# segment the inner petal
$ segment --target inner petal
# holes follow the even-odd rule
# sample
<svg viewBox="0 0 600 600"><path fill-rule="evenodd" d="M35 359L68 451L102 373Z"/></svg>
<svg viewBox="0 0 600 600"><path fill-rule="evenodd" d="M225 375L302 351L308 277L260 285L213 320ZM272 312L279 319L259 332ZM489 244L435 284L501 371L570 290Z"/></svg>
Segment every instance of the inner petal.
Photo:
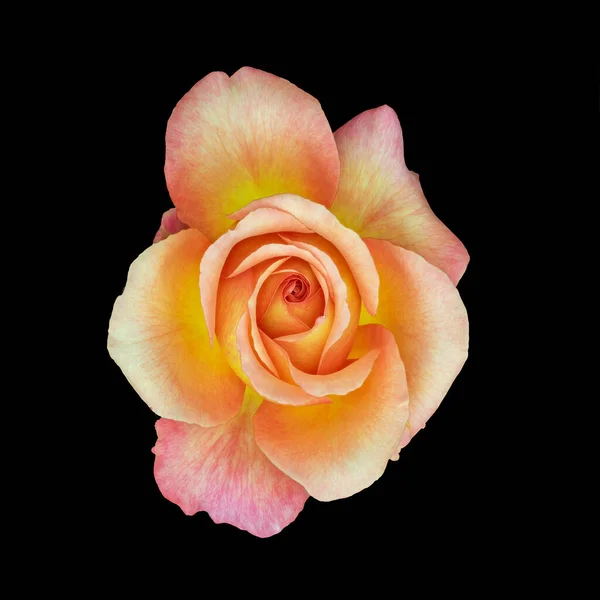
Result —
<svg viewBox="0 0 600 600"><path fill-rule="evenodd" d="M310 295L310 285L306 279L300 274L292 274L286 278L282 284L283 288L283 297L285 301L293 303L302 302Z"/></svg>
<svg viewBox="0 0 600 600"><path fill-rule="evenodd" d="M309 331L313 326L318 317L323 315L325 307L325 297L320 282L311 268L304 260L292 257L269 278L261 289L257 302L257 317L259 328L268 335L275 337Z"/></svg>

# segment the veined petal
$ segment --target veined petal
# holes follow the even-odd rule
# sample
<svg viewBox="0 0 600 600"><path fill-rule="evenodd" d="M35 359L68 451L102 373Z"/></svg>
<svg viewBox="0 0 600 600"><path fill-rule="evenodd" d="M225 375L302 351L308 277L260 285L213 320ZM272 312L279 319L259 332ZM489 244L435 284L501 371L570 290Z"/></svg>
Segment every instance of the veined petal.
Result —
<svg viewBox="0 0 600 600"><path fill-rule="evenodd" d="M394 334L406 370L410 402L410 421L408 431L402 442L402 447L421 429L440 404L466 360L468 353L469 325L466 309L455 286L446 274L415 253L393 245L384 240L365 240L371 252L379 271L381 284L379 309L374 318L363 311L360 323L380 323Z"/></svg>
<svg viewBox="0 0 600 600"><path fill-rule="evenodd" d="M456 285L467 267L469 256L463 244L433 213L424 195L417 175L408 170L405 163L402 132L396 113L387 105L361 113L335 132L335 137L340 155L341 169L339 189L331 210L345 226L355 231L363 238L374 238L383 239L417 253L445 272Z"/></svg>
<svg viewBox="0 0 600 600"><path fill-rule="evenodd" d="M330 396L332 404L295 407L263 403L254 417L256 442L274 464L306 488L309 494L320 500L328 501L349 496L367 487L380 477L403 432L408 415L408 395L404 369L393 335L380 325L359 327L351 358L356 358L376 349L381 350L370 374L360 388L344 396Z"/></svg>
<svg viewBox="0 0 600 600"><path fill-rule="evenodd" d="M328 206L333 202L339 179L339 160L333 134L318 101L288 81L256 69L243 67L230 78L223 72L212 72L199 82L179 101L167 125L165 174L170 195L183 221L205 233L210 241L214 241L232 226L226 216L255 199L284 192L296 193Z"/></svg>
<svg viewBox="0 0 600 600"><path fill-rule="evenodd" d="M379 281L377 271L368 250L358 234L350 229L344 227L332 213L324 207L302 197L290 194L281 194L254 201L230 216L232 219L239 220L261 208L273 208L290 214L312 231L332 243L334 247L338 249L350 268L355 280L365 307L370 314L375 314L377 309Z"/></svg>
<svg viewBox="0 0 600 600"><path fill-rule="evenodd" d="M202 312L198 282L200 260L209 244L205 236L196 230L190 229L175 234L145 250L131 265L123 294L116 299L109 327L108 351L136 391L155 413L164 417L206 426L219 424L233 417L241 406L245 386L230 368L218 345L210 346Z"/></svg>
<svg viewBox="0 0 600 600"><path fill-rule="evenodd" d="M252 416L261 400L248 388L243 409L235 418L220 426L207 428L161 418L156 424L158 439L153 451L156 456L154 470L156 481L163 495L176 504L189 516L201 511L207 511L215 523L228 523L259 537L268 537L277 533L294 520L305 504L308 494L304 488L275 467L257 446L254 439Z"/></svg>

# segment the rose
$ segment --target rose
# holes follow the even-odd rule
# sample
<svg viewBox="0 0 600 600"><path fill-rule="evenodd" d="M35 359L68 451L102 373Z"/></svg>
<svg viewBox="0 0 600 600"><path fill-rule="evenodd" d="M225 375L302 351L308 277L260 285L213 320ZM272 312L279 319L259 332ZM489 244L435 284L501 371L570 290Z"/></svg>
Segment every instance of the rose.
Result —
<svg viewBox="0 0 600 600"><path fill-rule="evenodd" d="M223 73L211 73L194 86L177 105L167 125L165 174L174 207L165 213L154 243L132 263L123 294L116 300L109 327L108 350L139 395L158 414L155 477L162 494L189 514L204 510L218 523L227 522L261 537L273 535L295 519L309 495L324 501L347 497L371 485L436 410L465 361L469 342L466 310L455 287L467 266L469 256L460 241L435 217L424 196L417 176L404 166L402 133L395 112L386 106L362 113L333 134L317 101L287 81L257 70L243 67L230 78Z"/></svg>

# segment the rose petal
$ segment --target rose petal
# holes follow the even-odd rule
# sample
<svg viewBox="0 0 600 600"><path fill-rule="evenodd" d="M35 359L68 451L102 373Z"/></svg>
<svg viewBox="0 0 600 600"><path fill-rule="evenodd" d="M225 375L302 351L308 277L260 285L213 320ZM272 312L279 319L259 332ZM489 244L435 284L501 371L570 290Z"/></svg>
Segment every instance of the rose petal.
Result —
<svg viewBox="0 0 600 600"><path fill-rule="evenodd" d="M315 396L344 395L361 387L371 371L374 363L380 353L380 349L373 349L336 372L324 375L307 373L295 367L284 349L276 342L263 333L261 337L264 345L270 356L277 370L285 380L296 384L308 393Z"/></svg>
<svg viewBox="0 0 600 600"><path fill-rule="evenodd" d="M376 348L381 352L362 387L344 396L333 396L331 404L299 407L281 406L266 402L262 404L254 418L256 442L275 465L306 488L309 494L320 500L328 501L349 496L369 486L381 476L394 449L403 432L408 415L408 395L404 370L393 335L380 325L359 327L351 358L357 358Z"/></svg>
<svg viewBox="0 0 600 600"><path fill-rule="evenodd" d="M252 269L232 278L221 280L218 289L218 295L219 301L217 307L215 332L220 348L228 363L237 375L246 385L250 385L250 381L242 368L240 356L237 347L237 328L242 315L247 312L247 304L256 284L256 275Z"/></svg>
<svg viewBox="0 0 600 600"><path fill-rule="evenodd" d="M297 483L276 468L256 445L253 433L252 414L260 400L254 397L235 418L220 426L207 428L161 418L156 424L158 439L153 451L156 456L154 470L156 481L163 495L176 504L189 516L201 511L207 511L215 523L228 523L259 537L268 537L277 533L294 520L304 506L308 493ZM245 399L255 395L249 389Z"/></svg>
<svg viewBox="0 0 600 600"><path fill-rule="evenodd" d="M232 271L231 276L235 276L248 269L266 260L281 256L287 256L300 258L306 261L331 282L336 303L334 322L332 329L330 346L339 339L350 321L350 315L346 299L346 288L335 263L324 253L310 246L302 247L298 244L290 242L289 244L268 244L259 248L245 259ZM262 316L260 320L261 328L272 337L289 335L304 331L311 327L303 321L298 319L298 315L293 311L282 301L272 303ZM359 312L357 309L357 324Z"/></svg>
<svg viewBox="0 0 600 600"><path fill-rule="evenodd" d="M331 402L327 397L316 397L306 393L300 388L284 381L270 373L259 361L251 344L249 332L250 318L247 312L242 316L237 329L238 350L241 360L242 368L250 381L253 388L258 394L274 403L298 406Z"/></svg>
<svg viewBox="0 0 600 600"><path fill-rule="evenodd" d="M188 229L180 232L148 248L132 263L123 294L116 300L109 326L108 351L136 391L154 412L164 417L206 426L219 424L233 417L239 410L244 392L244 385L230 368L218 345L210 346L202 312L198 282L200 260L210 242L197 230Z"/></svg>
<svg viewBox="0 0 600 600"><path fill-rule="evenodd" d="M153 243L156 243L163 240L172 235L188 228L188 225L185 224L179 219L176 208L171 208L164 213L161 219L161 224L154 238Z"/></svg>
<svg viewBox="0 0 600 600"><path fill-rule="evenodd" d="M296 219L290 215L281 211L270 209L263 210L254 212L238 224L235 229L227 232L208 248L202 259L200 267L200 291L202 304L209 336L211 340L214 334L217 302L217 292L222 271L229 254L236 244L251 237L283 231L309 232L309 230Z"/></svg>
<svg viewBox="0 0 600 600"><path fill-rule="evenodd" d="M296 193L328 206L333 202L339 178L339 158L331 129L318 101L288 81L256 69L243 67L230 78L223 72L213 72L202 79L179 101L167 125L165 174L170 195L183 221L205 233L210 241L214 241L232 226L226 216L253 200L282 192Z"/></svg>
<svg viewBox="0 0 600 600"><path fill-rule="evenodd" d="M306 296L302 301L292 302L287 302L288 309L312 327L317 317L323 315L325 305L328 300L328 286L324 277L311 265L301 259L292 257L270 277L261 290L257 304L257 318L260 320L273 300L274 292L283 293L284 285L291 285L295 275L301 276L307 283L308 288Z"/></svg>
<svg viewBox="0 0 600 600"><path fill-rule="evenodd" d="M402 132L396 113L387 105L361 113L334 133L341 159L340 186L331 210L344 225L357 232L361 237L384 239L421 255L429 262L446 272L455 285L464 273L469 260L469 255L461 242L433 213L424 195L417 175L409 171L405 164Z"/></svg>
<svg viewBox="0 0 600 600"><path fill-rule="evenodd" d="M329 302L328 283L319 272L315 271L315 275L324 293L324 314L316 319L311 329L305 332L286 336L275 337L275 342L284 349L294 365L307 373L317 374L322 357L322 351L329 336L334 321L334 310L333 303Z"/></svg>
<svg viewBox="0 0 600 600"><path fill-rule="evenodd" d="M305 237L314 243L306 243L297 239L301 236L287 237L282 235L281 237L290 243L313 254L318 261L325 266L328 275L332 293L335 300L335 311L334 318L330 332L322 351L322 355L319 362L318 373L323 374L331 373L338 370L353 344L354 336L360 317L360 297L354 280L351 274L347 272L344 279L340 272L348 269L347 265L341 256L336 261L332 258L340 255L329 243L314 235L309 235ZM325 251L321 250L317 245L324 245L331 246Z"/></svg>
<svg viewBox="0 0 600 600"><path fill-rule="evenodd" d="M326 342L329 337L334 319L334 312L333 304L329 303L325 308L325 312L324 316L317 318L311 329L305 332L292 335L283 336L274 338L274 341L285 350L293 364L307 373L317 373L322 357L322 351Z"/></svg>
<svg viewBox="0 0 600 600"><path fill-rule="evenodd" d="M366 240L379 271L381 284L379 310L374 318L363 311L360 323L377 322L394 333L406 369L410 401L410 435L405 436L402 447L421 429L440 404L467 358L469 329L466 309L456 288L446 274L415 253L381 240Z"/></svg>
<svg viewBox="0 0 600 600"><path fill-rule="evenodd" d="M326 281L321 275L317 278L311 267L305 262L297 258L291 258L274 273L265 283L258 296L256 316L261 329L273 337L309 331L314 325L317 319L323 315L325 306L325 294L328 295L326 283L325 288L321 288L320 281ZM293 284L289 279L305 273L304 277L310 287L310 294L302 302L289 302L284 298L285 288Z"/></svg>
<svg viewBox="0 0 600 600"><path fill-rule="evenodd" d="M276 369L269 355L264 347L258 328L256 316L256 309L257 297L264 282L275 270L288 260L285 256L284 258L277 260L267 267L258 279L253 292L248 301L247 308L250 319L251 335L255 351L258 356L265 366L275 375L277 375Z"/></svg>
<svg viewBox="0 0 600 600"><path fill-rule="evenodd" d="M370 255L364 243L354 231L343 226L333 214L324 207L304 198L290 194L280 194L252 202L230 216L236 220L242 219L253 212L261 208L275 208L290 214L312 231L332 243L339 251L349 266L356 282L363 302L366 308L373 315L377 309L379 281L376 268Z"/></svg>

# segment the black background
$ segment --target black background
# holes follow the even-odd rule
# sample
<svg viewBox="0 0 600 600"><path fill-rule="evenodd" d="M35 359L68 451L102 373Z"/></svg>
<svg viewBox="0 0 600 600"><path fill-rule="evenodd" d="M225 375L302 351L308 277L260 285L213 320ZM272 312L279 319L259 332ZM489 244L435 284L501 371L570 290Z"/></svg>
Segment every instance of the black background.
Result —
<svg viewBox="0 0 600 600"><path fill-rule="evenodd" d="M379 551L401 554L420 545L425 553L453 553L460 547L487 547L496 535L500 503L497 467L492 450L496 415L490 409L495 382L486 381L482 371L486 358L483 342L491 308L482 300L482 276L486 266L483 250L492 217L489 199L493 140L501 128L495 116L498 105L497 72L485 65L485 57L438 53L430 59L387 52L376 58L326 55L297 59L248 48L226 54L217 48L179 57L176 50L151 56L143 46L98 59L93 68L80 73L81 93L95 97L85 128L101 149L88 163L87 189L99 199L93 221L99 234L94 242L95 281L94 300L99 325L94 331L95 368L100 367L100 375L94 375L95 427L81 456L78 470L94 508L86 507L79 521L84 535L92 544L110 542L112 548L132 552L147 543L149 553L160 547L199 558L222 553L318 548L319 555L349 556ZM462 240L472 259L458 287L469 314L471 331L470 357L435 415L376 483L353 497L325 504L310 498L296 520L273 538L259 539L229 525L214 525L206 512L189 517L162 496L153 478L154 415L137 395L106 352L106 335L113 302L123 289L130 263L151 244L163 212L172 206L164 180L164 137L167 120L176 103L197 81L214 69L232 73L247 64L290 80L319 100L334 131L360 112L386 103L397 112L404 132L406 164L420 175L424 191L435 213Z"/></svg>

